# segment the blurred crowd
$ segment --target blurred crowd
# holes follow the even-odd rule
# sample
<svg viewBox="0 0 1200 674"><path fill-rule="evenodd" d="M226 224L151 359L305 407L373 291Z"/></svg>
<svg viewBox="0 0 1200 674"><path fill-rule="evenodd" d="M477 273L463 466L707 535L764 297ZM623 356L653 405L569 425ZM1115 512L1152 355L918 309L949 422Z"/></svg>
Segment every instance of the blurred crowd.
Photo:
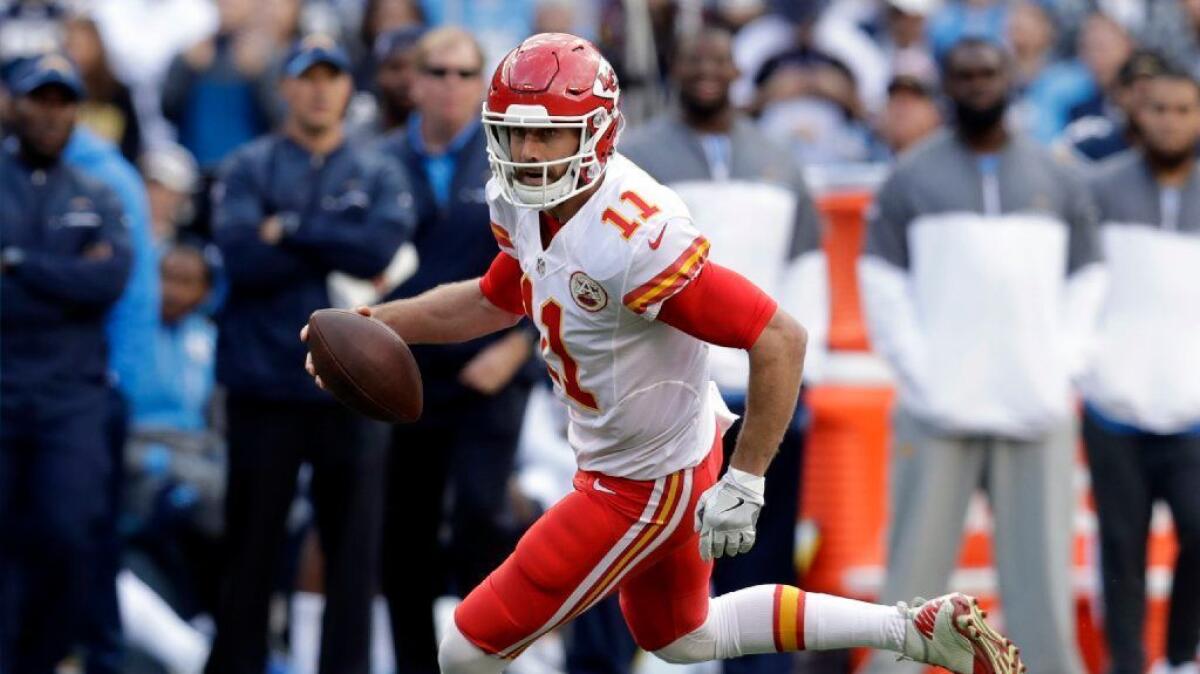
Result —
<svg viewBox="0 0 1200 674"><path fill-rule="evenodd" d="M414 348L425 382L425 417L394 428L353 415L310 384L297 334L312 310L412 297L440 284L481 276L496 253L483 189L490 175L479 113L489 76L505 54L534 32L571 32L594 41L617 70L628 127L618 148L685 199L718 260L756 281L811 330L808 384L827 376L828 270L814 194L845 185L877 191L858 277L874 349L889 363L898 389L885 601L939 593L950 578L970 494L984 488L996 517L997 565L1009 623L1035 674L1082 674L1069 601L1073 450L1085 438L1099 517L1110 671L1144 671L1145 541L1155 500L1170 504L1180 544L1163 674L1197 674L1200 609L1200 178L1193 170L1200 124L1200 1L1160 0L0 0L0 409L0 672L179 673L434 673L438 602L470 590L509 553L523 529L572 487L564 411L548 396L536 333L526 326L463 345ZM794 580L796 510L808 414L802 403L768 480L771 497L753 554L717 564L717 589ZM637 652L611 599L513 665L514 672L626 673ZM713 349L713 375L734 412L745 408L745 356ZM755 656L723 664L729 674L788 671L792 656ZM874 661L873 671L903 671L903 665Z"/></svg>

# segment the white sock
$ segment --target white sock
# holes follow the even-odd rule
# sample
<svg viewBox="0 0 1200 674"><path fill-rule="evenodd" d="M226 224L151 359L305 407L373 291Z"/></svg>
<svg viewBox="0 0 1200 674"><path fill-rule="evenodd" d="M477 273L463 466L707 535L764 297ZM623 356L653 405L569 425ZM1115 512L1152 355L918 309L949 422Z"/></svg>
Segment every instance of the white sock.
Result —
<svg viewBox="0 0 1200 674"><path fill-rule="evenodd" d="M205 636L179 617L155 591L129 570L122 570L117 577L118 605L125 636L129 641L148 653L170 670L182 674L199 674L203 669L210 650L210 644Z"/></svg>
<svg viewBox="0 0 1200 674"><path fill-rule="evenodd" d="M508 664L506 660L487 654L468 640L458 628L455 621L451 619L444 626L444 633L439 644L438 661L441 674L501 674Z"/></svg>
<svg viewBox="0 0 1200 674"><path fill-rule="evenodd" d="M322 618L326 600L322 594L296 591L291 598L291 615L289 635L290 646L289 663L292 674L316 674L320 649Z"/></svg>
<svg viewBox="0 0 1200 674"><path fill-rule="evenodd" d="M906 618L893 606L884 606L826 594L807 593L805 603L804 635L806 648L810 650L827 650L863 647L900 652L903 648Z"/></svg>

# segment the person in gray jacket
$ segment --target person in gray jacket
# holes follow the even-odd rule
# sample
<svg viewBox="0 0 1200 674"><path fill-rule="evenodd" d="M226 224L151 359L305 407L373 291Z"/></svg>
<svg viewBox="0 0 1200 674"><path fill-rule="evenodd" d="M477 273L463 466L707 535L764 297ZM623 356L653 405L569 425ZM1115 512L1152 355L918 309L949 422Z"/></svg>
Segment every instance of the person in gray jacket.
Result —
<svg viewBox="0 0 1200 674"><path fill-rule="evenodd" d="M1200 338L1200 176L1194 151L1200 139L1200 85L1183 71L1168 71L1150 78L1136 121L1142 141L1140 149L1125 152L1104 163L1091 185L1100 211L1102 240L1113 287L1103 307L1096 359L1081 383L1086 402L1084 432L1099 523L1105 626L1113 674L1140 674L1146 667L1142 636L1146 602L1146 551L1154 500L1163 499L1170 507L1179 545L1172 583L1166 653L1169 674L1200 674L1196 659L1200 636Z"/></svg>
<svg viewBox="0 0 1200 674"><path fill-rule="evenodd" d="M947 584L960 547L968 502L981 483L988 493L995 524L995 561L1006 619L1032 674L1077 674L1083 671L1075 640L1070 572L1075 491L1072 486L1076 432L1071 385L1086 363L1085 349L1105 287L1094 205L1084 183L1032 141L1007 130L1002 121L1011 92L1011 64L1002 46L971 38L957 43L945 56L943 79L957 122L904 155L879 191L869 216L866 249L858 267L872 345L890 362L898 381L891 483L891 525L883 603L915 594L938 594ZM877 657L875 671L911 671Z"/></svg>

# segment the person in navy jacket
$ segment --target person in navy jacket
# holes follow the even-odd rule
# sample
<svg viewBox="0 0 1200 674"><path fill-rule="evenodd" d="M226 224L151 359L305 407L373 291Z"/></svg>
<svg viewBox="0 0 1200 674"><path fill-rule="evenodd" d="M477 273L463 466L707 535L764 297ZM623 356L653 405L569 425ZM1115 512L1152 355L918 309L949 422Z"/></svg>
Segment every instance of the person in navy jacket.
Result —
<svg viewBox="0 0 1200 674"><path fill-rule="evenodd" d="M106 445L105 426L109 412L106 314L124 290L132 260L127 221L115 193L62 161L63 151L72 133L83 88L73 67L63 56L51 53L22 66L13 77L13 136L6 138L0 153L0 429L0 617L0 671L16 674L51 672L79 635L99 526L106 508L108 477L115 468Z"/></svg>
<svg viewBox="0 0 1200 674"><path fill-rule="evenodd" d="M378 569L385 428L344 408L313 384L303 369L305 349L295 335L313 311L332 304L327 284L332 272L369 280L383 273L413 228L412 199L402 167L385 157L346 145L342 119L352 88L346 54L325 35L312 35L298 43L285 63L280 89L289 109L280 132L264 136L238 149L223 166L214 192L214 238L223 255L229 287L227 302L218 319L217 378L227 389L229 471L226 504L227 563L216 617L217 633L207 669L211 674L261 674L265 667L269 599L301 463L313 466L311 490L324 557L328 598L322 633L320 672L367 673L369 663L370 607Z"/></svg>

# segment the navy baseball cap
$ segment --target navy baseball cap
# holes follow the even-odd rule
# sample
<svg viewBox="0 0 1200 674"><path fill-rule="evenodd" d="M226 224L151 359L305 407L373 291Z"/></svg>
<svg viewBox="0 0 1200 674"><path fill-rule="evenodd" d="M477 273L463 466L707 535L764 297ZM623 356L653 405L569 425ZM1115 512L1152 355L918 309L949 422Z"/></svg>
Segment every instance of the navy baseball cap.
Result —
<svg viewBox="0 0 1200 674"><path fill-rule="evenodd" d="M313 34L303 38L294 46L285 63L284 72L287 77L295 78L300 76L313 66L320 64L327 64L345 73L351 69L349 59L344 50L329 36L322 34Z"/></svg>
<svg viewBox="0 0 1200 674"><path fill-rule="evenodd" d="M383 61L398 51L407 50L414 46L426 32L426 28L421 25L411 25L385 31L378 36L373 47L375 59L379 61Z"/></svg>
<svg viewBox="0 0 1200 674"><path fill-rule="evenodd" d="M16 96L23 97L43 87L56 85L65 88L76 101L85 97L85 89L72 63L64 55L53 53L35 58L17 68L13 74L11 89Z"/></svg>

